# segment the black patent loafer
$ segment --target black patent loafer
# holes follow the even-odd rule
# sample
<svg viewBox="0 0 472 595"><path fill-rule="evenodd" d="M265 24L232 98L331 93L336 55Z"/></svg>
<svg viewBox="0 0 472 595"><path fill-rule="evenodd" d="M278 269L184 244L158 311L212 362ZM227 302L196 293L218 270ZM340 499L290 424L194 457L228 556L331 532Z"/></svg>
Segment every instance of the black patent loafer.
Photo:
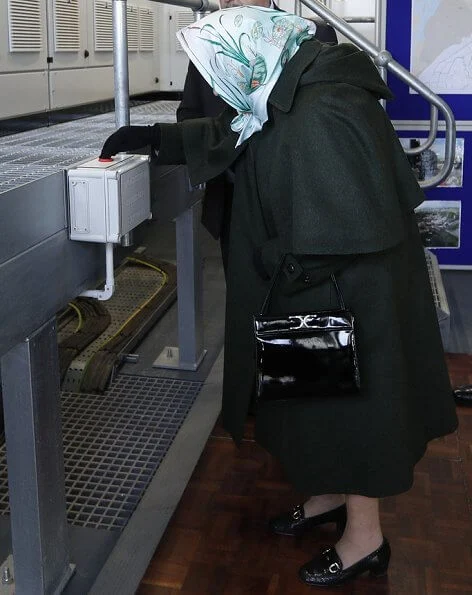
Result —
<svg viewBox="0 0 472 595"><path fill-rule="evenodd" d="M299 571L299 576L302 581L309 585L316 586L335 586L340 585L361 575L368 571L372 577L379 577L387 574L391 551L390 546L387 540L384 538L382 545L376 550L358 562L345 569L334 547L327 548L319 555L309 562L301 567Z"/></svg>
<svg viewBox="0 0 472 595"><path fill-rule="evenodd" d="M454 397L456 404L463 405L467 405L472 406L472 385L465 385L457 387L454 391Z"/></svg>
<svg viewBox="0 0 472 595"><path fill-rule="evenodd" d="M332 510L318 515L305 518L304 509L303 505L298 505L294 507L292 511L288 512L269 521L269 529L274 533L279 535L298 536L310 529L326 523L336 523L338 531L343 532L345 527L347 518L346 505L344 504Z"/></svg>

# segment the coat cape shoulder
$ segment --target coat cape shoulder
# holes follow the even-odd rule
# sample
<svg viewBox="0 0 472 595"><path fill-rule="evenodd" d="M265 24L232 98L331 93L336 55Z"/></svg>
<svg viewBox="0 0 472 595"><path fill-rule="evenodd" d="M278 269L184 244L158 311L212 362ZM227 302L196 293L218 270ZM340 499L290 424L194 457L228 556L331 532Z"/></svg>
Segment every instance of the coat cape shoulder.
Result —
<svg viewBox="0 0 472 595"><path fill-rule="evenodd" d="M272 163L272 183L266 187L276 189L267 200L267 208L274 223L272 234L280 243L279 250L302 254L354 254L383 251L403 240L403 213L412 211L424 198L391 123L378 100L393 98L368 56L350 44L328 46L311 39L303 43L300 49L285 67L269 98L270 117L261 132L255 134L240 147L235 148L237 134L229 127L236 112L229 107L217 118L206 118L184 122L178 125L162 125L163 155L171 155L175 164L175 156L169 148L175 146L178 138L179 148L188 166L191 182L196 185L217 176L244 157L254 159L254 167L264 173Z"/></svg>

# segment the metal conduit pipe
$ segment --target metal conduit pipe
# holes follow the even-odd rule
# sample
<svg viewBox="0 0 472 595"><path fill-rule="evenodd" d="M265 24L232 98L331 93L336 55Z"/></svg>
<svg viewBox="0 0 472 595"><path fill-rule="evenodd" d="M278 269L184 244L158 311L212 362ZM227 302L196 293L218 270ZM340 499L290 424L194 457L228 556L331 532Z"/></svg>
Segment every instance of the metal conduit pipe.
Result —
<svg viewBox="0 0 472 595"><path fill-rule="evenodd" d="M114 76L115 110L115 123L117 128L122 126L129 125L130 120L129 109L129 78L128 55L127 26L127 0L113 0L112 10L113 26L113 54Z"/></svg>
<svg viewBox="0 0 472 595"><path fill-rule="evenodd" d="M106 265L106 278L103 290L86 290L79 295L82 297L88 297L104 301L110 299L113 295L115 287L114 272L114 245L111 243L105 243Z"/></svg>
<svg viewBox="0 0 472 595"><path fill-rule="evenodd" d="M302 3L335 28L373 58L376 65L380 67L386 68L416 91L432 105L441 111L444 117L446 127L445 136L445 161L439 173L429 180L420 182L422 188L435 187L447 178L454 166L456 132L455 120L452 110L445 101L433 92L416 77L394 60L390 52L378 48L337 15L323 5L314 0L301 0ZM434 122L431 122L431 129L435 129ZM430 138L422 148L423 152ZM433 109L430 114L434 116Z"/></svg>

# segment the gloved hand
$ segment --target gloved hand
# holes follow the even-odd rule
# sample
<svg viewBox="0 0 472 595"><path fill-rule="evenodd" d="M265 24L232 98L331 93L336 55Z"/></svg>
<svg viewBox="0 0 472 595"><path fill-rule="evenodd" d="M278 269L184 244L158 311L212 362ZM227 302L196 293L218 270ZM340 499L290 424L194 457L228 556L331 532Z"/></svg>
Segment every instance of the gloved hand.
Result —
<svg viewBox="0 0 472 595"><path fill-rule="evenodd" d="M120 128L109 137L104 144L100 156L101 159L107 159L120 152L136 150L150 144L154 150L158 150L160 145L160 128L158 123L152 126L124 126Z"/></svg>

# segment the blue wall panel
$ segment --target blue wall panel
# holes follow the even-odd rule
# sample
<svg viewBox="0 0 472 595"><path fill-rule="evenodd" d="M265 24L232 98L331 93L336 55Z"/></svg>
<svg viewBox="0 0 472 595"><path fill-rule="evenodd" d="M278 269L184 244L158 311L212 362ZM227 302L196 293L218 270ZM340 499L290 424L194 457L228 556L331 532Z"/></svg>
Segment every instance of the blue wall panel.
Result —
<svg viewBox="0 0 472 595"><path fill-rule="evenodd" d="M442 201L461 201L460 248L433 249L441 265L464 266L472 266L472 134L471 130L457 132L458 138L464 138L464 163L463 186L459 188L450 188L444 187L426 190L427 200ZM430 117L430 106L425 100L416 94L410 93L409 88L396 77L389 74L388 85L395 95L395 99L387 104L387 110L391 120L418 122L418 129L402 130L398 132L400 137L413 138L423 138L427 136L427 132L419 130ZM395 60L411 71L411 60L412 0L387 0L387 19L386 46ZM465 94L440 95L452 109L456 120L472 122L472 96ZM443 138L444 134L439 133L438 137Z"/></svg>
<svg viewBox="0 0 472 595"><path fill-rule="evenodd" d="M427 200L444 201L461 201L461 213L460 248L432 249L438 258L440 265L467 266L472 266L472 215L472 198L470 190L472 187L472 160L470 156L472 152L472 132L464 132L458 131L458 138L464 138L464 152L463 187L439 187L427 190L425 192ZM397 132L400 138L426 138L428 134L424 131L406 130L402 130ZM439 133L437 138L444 138L444 133ZM470 189L467 192L469 196L466 196L466 189Z"/></svg>
<svg viewBox="0 0 472 595"><path fill-rule="evenodd" d="M387 23L386 46L396 61L411 71L410 57L411 43L411 22L412 0L387 0ZM420 96L410 93L408 86L403 83L395 76L389 75L388 83L395 96L395 100L388 103L388 113L393 120L429 120L430 112L429 104ZM472 97L468 95L442 95L442 97L451 107L457 120L472 120Z"/></svg>

